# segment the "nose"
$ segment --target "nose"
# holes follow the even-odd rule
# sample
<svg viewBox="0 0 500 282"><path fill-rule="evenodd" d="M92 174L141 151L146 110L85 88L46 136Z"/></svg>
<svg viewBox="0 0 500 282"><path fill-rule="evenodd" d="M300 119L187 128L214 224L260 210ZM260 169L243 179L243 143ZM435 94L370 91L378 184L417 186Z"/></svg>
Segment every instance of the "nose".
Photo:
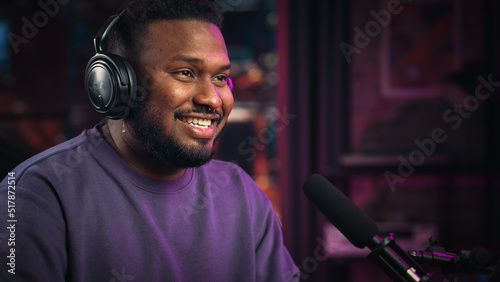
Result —
<svg viewBox="0 0 500 282"><path fill-rule="evenodd" d="M222 101L219 94L219 91L223 91L217 87L210 81L211 82L204 83L200 90L196 95L194 99L195 104L200 105L207 106L213 109L217 109L218 108L222 105Z"/></svg>

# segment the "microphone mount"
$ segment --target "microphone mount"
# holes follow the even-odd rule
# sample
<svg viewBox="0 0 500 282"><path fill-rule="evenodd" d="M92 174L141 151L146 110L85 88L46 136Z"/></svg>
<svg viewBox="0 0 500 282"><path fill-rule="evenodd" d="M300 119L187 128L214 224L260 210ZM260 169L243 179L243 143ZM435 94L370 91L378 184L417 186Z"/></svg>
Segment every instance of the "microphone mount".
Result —
<svg viewBox="0 0 500 282"><path fill-rule="evenodd" d="M378 236L374 236L368 244L368 246L372 251L367 258L379 265L386 274L394 281L403 282L408 282L429 281L432 275L428 273L421 267L406 253L396 244L393 234L392 233L384 239L382 239Z"/></svg>
<svg viewBox="0 0 500 282"><path fill-rule="evenodd" d="M447 275L454 274L485 274L491 277L496 275L496 272L499 266L495 266L498 261L491 258L488 252L482 248L475 248L469 251L467 250L462 250L456 253L447 252L444 247L438 245L438 243L434 237L429 238L430 244L424 251L416 251L412 250L407 253L417 261L428 266L440 268L443 274Z"/></svg>

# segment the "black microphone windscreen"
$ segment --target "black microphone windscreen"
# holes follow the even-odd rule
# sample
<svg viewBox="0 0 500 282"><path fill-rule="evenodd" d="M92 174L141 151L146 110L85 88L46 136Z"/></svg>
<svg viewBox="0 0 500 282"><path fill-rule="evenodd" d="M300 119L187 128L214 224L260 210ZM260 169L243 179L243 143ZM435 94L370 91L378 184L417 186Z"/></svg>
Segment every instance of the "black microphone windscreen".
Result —
<svg viewBox="0 0 500 282"><path fill-rule="evenodd" d="M378 232L378 226L364 213L348 198L330 182L320 175L314 174L303 184L303 190L305 194L318 208L333 225L355 246L359 248L365 248L369 242Z"/></svg>

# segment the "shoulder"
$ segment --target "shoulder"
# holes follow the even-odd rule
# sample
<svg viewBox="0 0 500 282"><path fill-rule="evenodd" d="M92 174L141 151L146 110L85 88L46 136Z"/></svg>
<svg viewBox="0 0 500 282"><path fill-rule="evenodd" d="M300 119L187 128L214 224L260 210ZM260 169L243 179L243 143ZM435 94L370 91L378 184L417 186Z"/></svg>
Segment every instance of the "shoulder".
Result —
<svg viewBox="0 0 500 282"><path fill-rule="evenodd" d="M80 135L59 144L31 157L20 164L11 171L16 176L16 180L18 183L23 181L27 178L31 178L31 176L55 175L73 166L80 161L83 155L88 155L94 146L98 146L100 142L104 141L101 137L96 127L92 129L83 131ZM6 179L3 179L0 186L4 186Z"/></svg>

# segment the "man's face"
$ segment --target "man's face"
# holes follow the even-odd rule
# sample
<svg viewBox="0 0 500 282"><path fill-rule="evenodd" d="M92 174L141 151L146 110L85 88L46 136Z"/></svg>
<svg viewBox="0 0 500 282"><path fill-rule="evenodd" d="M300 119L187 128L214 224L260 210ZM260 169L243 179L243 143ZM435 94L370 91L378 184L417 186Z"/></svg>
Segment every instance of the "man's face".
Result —
<svg viewBox="0 0 500 282"><path fill-rule="evenodd" d="M146 100L134 111L128 124L132 134L145 151L158 161L165 164L183 168L202 165L210 160L213 154L214 141L226 123L234 102L231 91L227 84L230 67L226 46L220 30L214 24L191 20L157 20L148 25L146 35L138 59L137 75L139 84L148 90Z"/></svg>

